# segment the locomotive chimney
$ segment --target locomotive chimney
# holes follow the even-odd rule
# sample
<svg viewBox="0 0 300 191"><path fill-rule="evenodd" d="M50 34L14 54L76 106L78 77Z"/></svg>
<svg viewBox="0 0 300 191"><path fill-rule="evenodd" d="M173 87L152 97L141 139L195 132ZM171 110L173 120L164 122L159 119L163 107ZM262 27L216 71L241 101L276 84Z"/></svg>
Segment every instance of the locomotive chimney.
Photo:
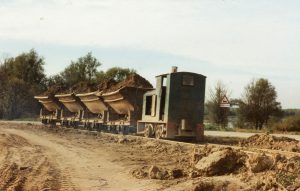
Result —
<svg viewBox="0 0 300 191"><path fill-rule="evenodd" d="M178 68L177 66L172 66L171 73L176 73Z"/></svg>

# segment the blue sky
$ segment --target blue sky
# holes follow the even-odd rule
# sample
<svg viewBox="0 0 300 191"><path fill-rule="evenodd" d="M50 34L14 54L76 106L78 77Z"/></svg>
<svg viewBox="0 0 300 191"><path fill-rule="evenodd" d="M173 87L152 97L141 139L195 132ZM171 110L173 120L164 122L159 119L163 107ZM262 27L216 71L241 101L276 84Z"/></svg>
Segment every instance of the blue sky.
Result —
<svg viewBox="0 0 300 191"><path fill-rule="evenodd" d="M206 76L208 89L218 81L223 81L232 91L231 97L240 97L246 85L253 79L263 77L269 79L278 92L278 99L284 108L300 108L300 1L296 0L190 0L91 0L87 1L81 0L0 0L0 59L6 56L13 56L33 48L46 59L46 72L50 75L62 71L64 67L74 60L90 51L103 63L102 70L113 66L132 67L154 84L154 75L168 72L173 65L178 66L180 71L190 71L200 73Z"/></svg>

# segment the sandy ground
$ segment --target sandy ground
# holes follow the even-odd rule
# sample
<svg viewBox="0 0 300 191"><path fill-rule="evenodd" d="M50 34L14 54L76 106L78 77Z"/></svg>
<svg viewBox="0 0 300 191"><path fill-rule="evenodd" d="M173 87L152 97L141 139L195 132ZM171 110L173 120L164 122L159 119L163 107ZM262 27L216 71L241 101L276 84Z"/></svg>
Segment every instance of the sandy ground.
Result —
<svg viewBox="0 0 300 191"><path fill-rule="evenodd" d="M237 145L232 147L203 144L198 145L128 136L124 136L62 128L51 128L28 124L22 124L0 123L0 190L114 190L204 190L208 191L223 190L300 190L300 158L298 150L285 150L285 147L274 150L257 147L241 147ZM247 145L253 144L248 140Z"/></svg>
<svg viewBox="0 0 300 191"><path fill-rule="evenodd" d="M103 144L95 140L87 141L76 136L72 137L62 137L47 133L16 129L0 128L1 140L5 139L5 147L1 146L1 158L0 162L1 166L8 166L14 162L20 167L31 168L34 172L25 177L32 182L23 190L37 189L35 190L47 189L51 190L55 189L60 190L154 190L158 187L153 181L145 180L136 180L130 176L127 168L113 161L117 160L120 156L118 152L105 148ZM48 176L43 178L48 180L41 180L42 185L37 181L42 176Z"/></svg>

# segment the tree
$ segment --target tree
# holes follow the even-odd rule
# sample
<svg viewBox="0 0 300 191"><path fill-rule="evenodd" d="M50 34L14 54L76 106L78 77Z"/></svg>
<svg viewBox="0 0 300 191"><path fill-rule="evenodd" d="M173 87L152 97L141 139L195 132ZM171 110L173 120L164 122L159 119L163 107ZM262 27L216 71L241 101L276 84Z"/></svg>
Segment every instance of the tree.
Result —
<svg viewBox="0 0 300 191"><path fill-rule="evenodd" d="M226 127L228 123L228 117L229 111L228 113L228 108L224 108L220 107L221 102L224 97L224 96L228 96L228 90L226 86L223 83L219 82L215 85L215 87L214 88L209 90L209 96L210 96L208 101L206 104L207 111L209 120L216 124Z"/></svg>
<svg viewBox="0 0 300 191"><path fill-rule="evenodd" d="M274 86L266 79L262 79L254 80L246 86L242 99L239 106L239 112L240 120L252 123L256 129L262 129L264 125L268 123L270 116L279 114L281 110L281 106L279 102L276 101L277 93Z"/></svg>
<svg viewBox="0 0 300 191"><path fill-rule="evenodd" d="M13 77L8 80L7 82L6 91L2 98L3 101L2 106L4 113L3 111L3 116L7 119L14 119L26 115L25 113L30 113L33 109L34 111L33 106L37 105L33 100L32 96L28 90L30 89L29 84L26 84L23 80Z"/></svg>
<svg viewBox="0 0 300 191"><path fill-rule="evenodd" d="M14 76L14 77L24 81L25 83L34 84L40 84L42 80L46 77L44 73L44 59L38 55L36 51L32 49L27 53L23 53L14 58L6 58L1 66L1 70L5 71L5 73L9 76Z"/></svg>
<svg viewBox="0 0 300 191"><path fill-rule="evenodd" d="M132 69L126 68L117 67L113 67L109 69L104 73L99 73L98 77L98 81L107 80L113 80L117 82L119 82L123 80L128 76L131 74L136 73L136 71Z"/></svg>
<svg viewBox="0 0 300 191"><path fill-rule="evenodd" d="M80 82L96 83L96 77L98 72L97 68L101 66L101 63L94 57L93 57L91 52L90 52L85 56L81 57L75 62L71 61L71 63L61 74L62 78L64 79L67 86L72 86Z"/></svg>
<svg viewBox="0 0 300 191"><path fill-rule="evenodd" d="M5 112L4 109L4 103L3 98L5 95L5 91L7 79L7 75L6 74L1 68L2 65L0 65L0 119L2 119Z"/></svg>
<svg viewBox="0 0 300 191"><path fill-rule="evenodd" d="M16 57L6 58L0 66L0 117L4 117L8 119L12 119L17 118L23 116L29 117L34 116L38 113L38 104L33 98L33 96L38 94L43 91L45 87L43 83L46 78L44 72L44 59L38 55L36 51L32 49L27 54L26 52L21 54Z"/></svg>
<svg viewBox="0 0 300 191"><path fill-rule="evenodd" d="M62 87L66 85L65 79L64 79L62 75L58 74L50 76L49 76L44 83L45 83L46 87L50 87L55 85L62 86Z"/></svg>

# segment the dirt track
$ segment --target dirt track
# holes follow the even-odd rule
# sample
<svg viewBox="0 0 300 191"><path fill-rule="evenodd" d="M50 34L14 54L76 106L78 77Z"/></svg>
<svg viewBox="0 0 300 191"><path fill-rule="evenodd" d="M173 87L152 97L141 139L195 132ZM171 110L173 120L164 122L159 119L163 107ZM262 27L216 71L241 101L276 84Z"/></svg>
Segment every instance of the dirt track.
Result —
<svg viewBox="0 0 300 191"><path fill-rule="evenodd" d="M265 151L266 155L261 155L260 151L246 148L241 151L222 146L198 145L152 140L129 136L121 136L70 129L54 129L33 125L0 123L0 190L135 190L205 190L209 191L216 190L271 190L293 190L300 189L300 169L295 166L300 164L299 153L271 150ZM265 166L257 166L257 163L265 164ZM282 174L283 178L276 175ZM272 161L276 157L276 163ZM293 163L294 167L289 169ZM232 167L227 169L228 165Z"/></svg>
<svg viewBox="0 0 300 191"><path fill-rule="evenodd" d="M4 144L1 148L1 166L10 166L14 161L20 167L33 169L26 178L32 182L23 189L28 190L34 189L38 190L47 189L51 190L55 189L66 190L152 190L156 189L156 185L147 180L137 181L130 177L127 169L117 163L111 162L118 157L118 153L111 152L100 143L94 141L93 145L83 140L75 138L72 140L50 134L39 132L38 135L32 132L25 130L0 128L1 138L5 140ZM45 180L39 180L40 178Z"/></svg>

